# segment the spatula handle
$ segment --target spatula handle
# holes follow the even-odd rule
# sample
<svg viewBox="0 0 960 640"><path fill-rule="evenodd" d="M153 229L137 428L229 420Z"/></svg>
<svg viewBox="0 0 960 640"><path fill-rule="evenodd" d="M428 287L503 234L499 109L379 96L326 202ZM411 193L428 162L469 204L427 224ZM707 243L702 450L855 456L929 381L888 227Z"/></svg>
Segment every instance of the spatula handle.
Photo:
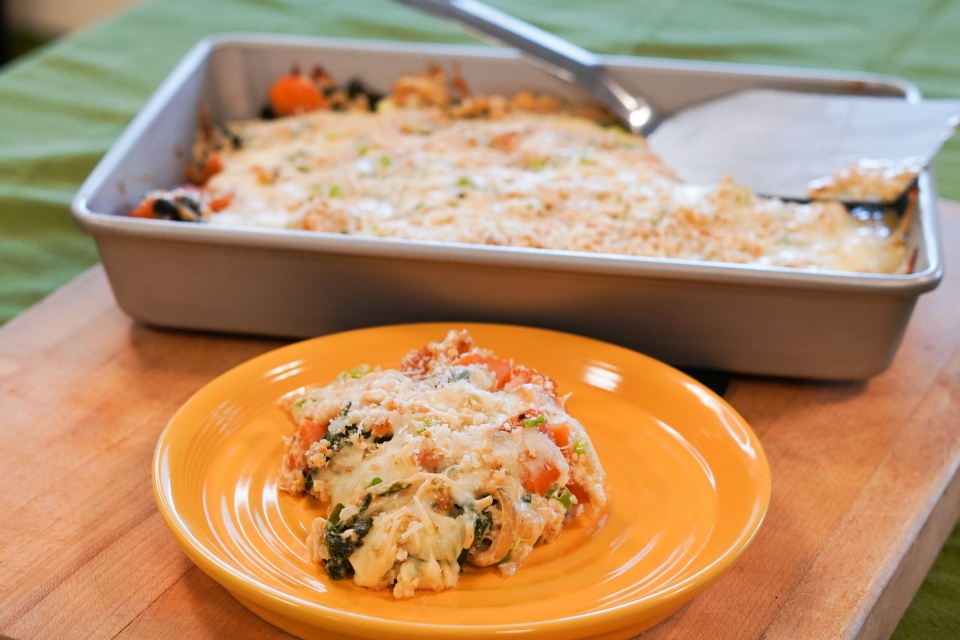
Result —
<svg viewBox="0 0 960 640"><path fill-rule="evenodd" d="M659 122L659 116L648 102L627 92L621 85L611 78L596 55L574 44L476 0L396 0L429 14L457 22L469 30L516 48L542 64L551 72L568 81L580 84L592 93L632 132L645 135L651 132Z"/></svg>

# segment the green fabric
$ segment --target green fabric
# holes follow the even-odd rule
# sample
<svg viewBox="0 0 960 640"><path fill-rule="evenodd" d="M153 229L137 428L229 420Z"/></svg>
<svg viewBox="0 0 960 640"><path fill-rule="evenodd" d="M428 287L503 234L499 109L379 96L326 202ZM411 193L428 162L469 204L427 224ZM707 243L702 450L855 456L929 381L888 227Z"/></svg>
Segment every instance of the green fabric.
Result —
<svg viewBox="0 0 960 640"><path fill-rule="evenodd" d="M431 41L476 42L455 28L385 0L356 0L348 3L317 0L156 0L26 56L0 73L0 322L5 321L96 261L91 240L71 228L66 213L71 193L179 58L203 36L232 29ZM495 4L593 50L614 53L855 69L899 75L916 82L928 96L960 97L960 2L917 1L839 2L832 0L796 0L785 2L710 0L605 0L587 3L577 0L522 0L510 3L499 0ZM935 163L943 196L960 199L960 140L949 143Z"/></svg>
<svg viewBox="0 0 960 640"><path fill-rule="evenodd" d="M925 580L897 627L891 640L926 640L955 639L960 638L960 523L951 535Z"/></svg>
<svg viewBox="0 0 960 640"><path fill-rule="evenodd" d="M67 204L81 181L175 63L201 37L223 31L262 31L429 41L476 42L453 27L384 0L155 0L85 31L33 52L0 72L0 322L5 321L97 261L92 241L71 226ZM960 1L916 0L912 1L762 0L549 0L495 1L491 3L597 52L863 70L898 75L915 82L928 97L960 97ZM960 532L956 532L896 633L897 639L960 637ZM960 141L953 140L938 157L936 165L941 195L960 200Z"/></svg>

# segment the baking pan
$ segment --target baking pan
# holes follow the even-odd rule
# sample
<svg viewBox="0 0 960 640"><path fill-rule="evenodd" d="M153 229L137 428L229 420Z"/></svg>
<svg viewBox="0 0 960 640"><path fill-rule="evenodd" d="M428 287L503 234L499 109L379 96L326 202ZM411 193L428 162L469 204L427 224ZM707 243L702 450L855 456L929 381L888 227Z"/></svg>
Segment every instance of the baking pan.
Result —
<svg viewBox="0 0 960 640"><path fill-rule="evenodd" d="M591 101L588 94L529 64L510 49L241 34L229 34L200 41L176 67L83 184L71 205L75 222L94 236L118 305L136 319L154 326L302 338L365 326L418 321L484 321L530 325L578 333L624 345L677 365L766 375L845 380L865 379L885 369L894 355L919 294L936 287L943 274L937 236L935 183L929 170L920 176L919 209L909 232L909 250L917 255L911 275L817 272L772 267L337 235L316 232L235 228L124 217L149 189L184 183L184 168L197 131L199 106L207 107L214 122L256 117L265 104L269 86L296 63L305 69L320 63L342 82L357 77L385 93L400 73L419 72L432 63L459 68L476 92L511 94L521 89L554 94L574 103ZM903 80L882 75L612 56L604 59L613 75L627 88L640 87L666 115L697 102L751 87L920 98L916 87Z"/></svg>

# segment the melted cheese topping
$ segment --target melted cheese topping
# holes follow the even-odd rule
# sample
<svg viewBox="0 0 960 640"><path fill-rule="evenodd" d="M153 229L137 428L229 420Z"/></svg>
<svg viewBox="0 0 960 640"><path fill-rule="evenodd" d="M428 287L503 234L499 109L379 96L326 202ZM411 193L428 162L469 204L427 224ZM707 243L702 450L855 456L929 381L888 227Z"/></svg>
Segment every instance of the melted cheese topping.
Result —
<svg viewBox="0 0 960 640"><path fill-rule="evenodd" d="M347 560L355 583L370 588L392 587L396 597L411 597L417 589L439 590L455 586L464 560L480 566L497 565L505 576L511 574L536 544L553 541L567 519L575 517L586 504L597 510L605 503L604 473L583 426L567 413L553 381L539 373L475 348L466 332L451 332L446 339L409 354L400 370L375 370L362 366L345 373L327 387L305 389L282 399L281 405L299 429L288 441L280 488L294 494L310 493L328 504L328 516L314 521L307 543L312 559L323 563L332 577Z"/></svg>
<svg viewBox="0 0 960 640"><path fill-rule="evenodd" d="M208 217L211 224L300 229L359 235L768 265L816 269L891 273L903 269L905 246L889 220L856 220L839 202L791 203L758 197L747 188L728 180L716 186L684 185L648 151L644 140L575 116L512 110L494 118L457 118L439 107L421 107L376 113L319 111L274 121L247 121L229 125L230 134L243 140L242 148L221 151L223 170L206 183L211 199L230 197L230 204Z"/></svg>

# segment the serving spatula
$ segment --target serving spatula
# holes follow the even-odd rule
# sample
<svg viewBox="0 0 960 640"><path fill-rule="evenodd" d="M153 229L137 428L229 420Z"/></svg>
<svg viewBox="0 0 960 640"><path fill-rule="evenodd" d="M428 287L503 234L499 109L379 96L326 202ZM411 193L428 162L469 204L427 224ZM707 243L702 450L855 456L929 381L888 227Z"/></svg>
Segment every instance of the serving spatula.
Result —
<svg viewBox="0 0 960 640"><path fill-rule="evenodd" d="M926 167L960 121L960 101L942 100L909 101L896 98L808 94L770 90L749 90L687 108L667 118L637 91L627 91L607 73L598 55L476 0L397 0L429 14L455 21L469 30L519 49L529 60L568 81L579 84L591 92L626 129L647 137L652 150L683 179L691 183L712 184L730 174L762 195L807 200L811 181L829 177L837 168L850 167L866 161L875 165L917 171Z"/></svg>

